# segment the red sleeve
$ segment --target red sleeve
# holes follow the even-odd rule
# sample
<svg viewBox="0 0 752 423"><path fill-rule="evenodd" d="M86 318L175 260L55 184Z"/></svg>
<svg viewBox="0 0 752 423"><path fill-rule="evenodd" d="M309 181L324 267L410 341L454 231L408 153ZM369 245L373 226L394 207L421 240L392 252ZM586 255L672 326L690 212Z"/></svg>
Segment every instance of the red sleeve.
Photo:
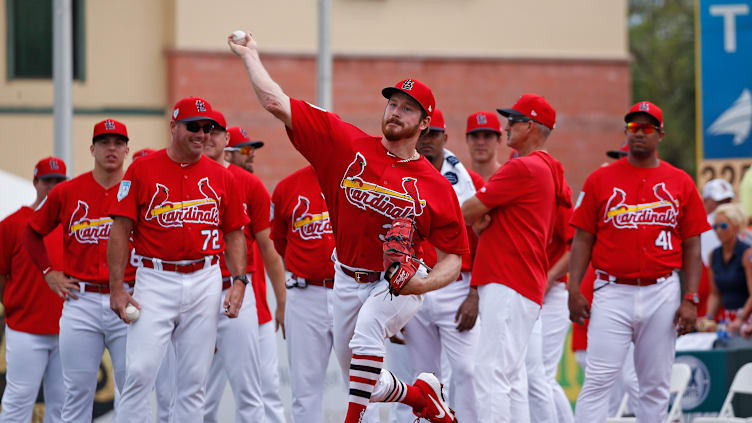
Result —
<svg viewBox="0 0 752 423"><path fill-rule="evenodd" d="M248 215L250 219L252 235L270 227L270 216L271 200L268 192L259 178L252 174L251 185L249 188L249 206Z"/></svg>
<svg viewBox="0 0 752 423"><path fill-rule="evenodd" d="M572 208L561 205L558 208L558 210L555 229L557 234L565 244L569 244L572 242L575 230L569 223L572 217Z"/></svg>
<svg viewBox="0 0 752 423"><path fill-rule="evenodd" d="M59 218L63 206L62 191L66 183L64 182L54 187L32 215L29 225L35 231L43 237L49 233L60 223Z"/></svg>
<svg viewBox="0 0 752 423"><path fill-rule="evenodd" d="M467 169L468 172L471 177L473 183L475 187L476 191L481 189L485 184L485 180L477 173L469 169Z"/></svg>
<svg viewBox="0 0 752 423"><path fill-rule="evenodd" d="M243 209L241 197L237 195L233 195L231 194L237 192L235 181L229 171L225 171L225 180L227 185L227 189L224 195L226 205L221 218L220 227L225 234L232 232L239 229L250 221Z"/></svg>
<svg viewBox="0 0 752 423"><path fill-rule="evenodd" d="M122 216L130 219L136 223L138 220L138 196L139 184L135 177L137 174L134 169L138 166L138 162L134 162L127 170L121 181L118 189L116 201L113 201L108 212L110 216Z"/></svg>
<svg viewBox="0 0 752 423"><path fill-rule="evenodd" d="M597 232L597 224L598 220L597 213L597 199L592 174L585 182L582 190L579 195L570 221L570 225L593 234Z"/></svg>
<svg viewBox="0 0 752 423"><path fill-rule="evenodd" d="M682 239L686 239L695 236L699 235L711 228L707 221L707 215L702 201L697 190L691 180L687 177L685 192L687 192L687 201L685 201L682 210L678 228Z"/></svg>
<svg viewBox="0 0 752 423"><path fill-rule="evenodd" d="M512 160L503 165L475 195L487 208L491 209L515 202L523 192L519 187L529 183L530 174L526 166L519 160Z"/></svg>
<svg viewBox="0 0 752 423"><path fill-rule="evenodd" d="M286 217L282 215L283 213L283 201L281 192L283 188L281 183L276 186L273 192L271 202L272 215L270 237L274 244L275 250L283 257L285 257L285 253L287 241L288 226Z"/></svg>
<svg viewBox="0 0 752 423"><path fill-rule="evenodd" d="M8 275L10 272L10 264L12 249L11 244L19 241L11 238L10 232L7 227L8 225L8 218L7 218L0 223L0 275Z"/></svg>
<svg viewBox="0 0 752 423"><path fill-rule="evenodd" d="M292 129L286 128L288 136L295 148L316 168L326 166L334 155L332 153L347 144L343 138L339 138L336 134L343 134L342 127L348 124L338 119L332 114L322 109L300 100L290 98Z"/></svg>
<svg viewBox="0 0 752 423"><path fill-rule="evenodd" d="M449 197L443 202L446 206L435 215L433 220L430 234L428 236L428 240L437 248L445 253L458 255L469 254L468 240L463 216L460 209L456 195L452 189L450 189L451 199ZM453 205L453 209L447 208Z"/></svg>

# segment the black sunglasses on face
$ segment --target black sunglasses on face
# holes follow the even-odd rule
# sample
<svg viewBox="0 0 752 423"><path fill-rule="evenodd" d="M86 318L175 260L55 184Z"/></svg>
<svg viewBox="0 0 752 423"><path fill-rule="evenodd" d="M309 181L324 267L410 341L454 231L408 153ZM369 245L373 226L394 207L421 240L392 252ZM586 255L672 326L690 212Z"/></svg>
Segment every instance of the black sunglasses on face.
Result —
<svg viewBox="0 0 752 423"><path fill-rule="evenodd" d="M206 134L210 133L214 126L213 124L209 123L202 126L197 122L196 121L192 121L190 122L186 122L185 125L186 129L190 132L195 133L199 132L199 130L204 131L202 132Z"/></svg>
<svg viewBox="0 0 752 423"><path fill-rule="evenodd" d="M718 224L714 224L713 227L714 230L718 230L719 228L724 231L728 229L729 225L725 222L722 222Z"/></svg>
<svg viewBox="0 0 752 423"><path fill-rule="evenodd" d="M513 116L511 115L507 118L510 125L516 123L524 122L528 122L532 120L530 118L522 116Z"/></svg>

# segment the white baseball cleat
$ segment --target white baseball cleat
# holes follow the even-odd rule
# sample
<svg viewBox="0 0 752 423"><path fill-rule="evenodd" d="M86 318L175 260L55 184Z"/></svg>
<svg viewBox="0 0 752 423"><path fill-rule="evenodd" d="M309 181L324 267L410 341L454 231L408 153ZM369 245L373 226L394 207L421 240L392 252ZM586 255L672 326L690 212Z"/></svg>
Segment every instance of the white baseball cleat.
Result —
<svg viewBox="0 0 752 423"><path fill-rule="evenodd" d="M419 417L426 419L433 423L458 423L452 411L447 404L443 396L441 383L433 373L421 373L417 378L414 384L424 395L427 403L426 407L421 411L414 410L414 414Z"/></svg>

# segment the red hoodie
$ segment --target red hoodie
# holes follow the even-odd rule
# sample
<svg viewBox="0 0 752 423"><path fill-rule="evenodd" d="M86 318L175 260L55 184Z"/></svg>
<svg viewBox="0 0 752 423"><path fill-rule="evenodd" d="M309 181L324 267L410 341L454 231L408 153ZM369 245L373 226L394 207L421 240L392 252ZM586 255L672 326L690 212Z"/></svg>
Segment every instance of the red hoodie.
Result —
<svg viewBox="0 0 752 423"><path fill-rule="evenodd" d="M572 207L572 192L564 179L564 170L560 163L545 152L537 151L529 155L512 160L503 165L475 195L490 210L491 224L480 236L472 274L472 285L482 285L490 283L500 283L508 286L527 298L542 305L549 267L547 251L554 229L558 207Z"/></svg>

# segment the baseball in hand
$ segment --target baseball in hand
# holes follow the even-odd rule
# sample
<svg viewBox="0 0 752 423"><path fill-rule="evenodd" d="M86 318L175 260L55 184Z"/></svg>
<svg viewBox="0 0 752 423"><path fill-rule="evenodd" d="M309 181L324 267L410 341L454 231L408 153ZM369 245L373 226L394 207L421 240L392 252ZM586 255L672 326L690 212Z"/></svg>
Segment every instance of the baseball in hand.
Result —
<svg viewBox="0 0 752 423"><path fill-rule="evenodd" d="M140 315L140 311L132 304L128 304L128 305L125 310L127 319L132 322L137 321Z"/></svg>
<svg viewBox="0 0 752 423"><path fill-rule="evenodd" d="M232 33L232 39L234 43L245 46L246 44L246 35L245 31L237 30Z"/></svg>

